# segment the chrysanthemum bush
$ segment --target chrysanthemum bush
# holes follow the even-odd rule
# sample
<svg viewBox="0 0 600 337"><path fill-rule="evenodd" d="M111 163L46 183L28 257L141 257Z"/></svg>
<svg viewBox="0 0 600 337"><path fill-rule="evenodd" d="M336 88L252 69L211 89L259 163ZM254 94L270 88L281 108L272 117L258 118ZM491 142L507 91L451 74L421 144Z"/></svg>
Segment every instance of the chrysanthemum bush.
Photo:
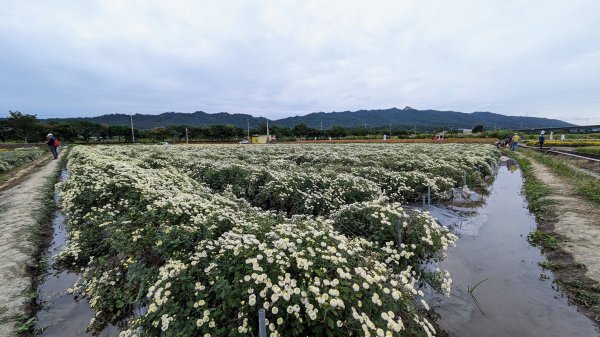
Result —
<svg viewBox="0 0 600 337"><path fill-rule="evenodd" d="M457 237L444 227L440 226L435 219L427 213L415 208L407 209L399 203L388 203L385 197L373 201L357 203L344 206L332 215L333 225L336 230L349 237L362 237L381 246L393 244L400 247L400 253L404 258L399 265L401 269L409 267L417 273L418 277L429 284L432 288L445 294L449 294L449 287L451 280L445 270L422 268L423 262L439 262L443 257L443 252L456 241Z"/></svg>
<svg viewBox="0 0 600 337"><path fill-rule="evenodd" d="M428 306L420 289L425 283L447 295L452 280L447 272L424 267L427 262L439 260L456 238L427 214L392 201L404 198L385 195L388 189L365 175L351 174L358 159L348 151L343 155L326 147L324 154L311 147L256 147L241 153L238 147L129 147L79 147L74 149L68 162L69 178L59 188L68 222L69 243L60 256L62 263L83 272L73 291L87 297L96 314L90 326L98 331L108 323L121 323L124 336L183 335L257 335L257 309L266 308L269 332L274 336L337 335L377 336L426 336L436 334L426 317ZM493 164L494 151L486 147L481 151L468 149L484 158L474 159L476 165ZM359 146L353 149L374 161L373 152L381 152L380 147L369 145L366 150ZM269 156L273 165L259 165ZM397 224L401 224L401 237L397 236ZM315 168L308 167L311 160L315 160ZM323 155L331 155L332 160L322 159ZM243 178L236 177L236 166Z"/></svg>
<svg viewBox="0 0 600 337"><path fill-rule="evenodd" d="M391 245L381 246L361 238L351 239L336 232L327 221L306 219L270 226L251 225L239 227L214 240L201 240L193 253L184 259L167 261L147 293L148 311L143 317L132 320L131 326L123 335L149 334L158 335L172 331L186 335L246 336L258 331L257 310L262 307L266 310L269 330L272 336L335 335L375 336L380 335L412 336L429 335L436 333L422 313L428 308L417 285L418 279L411 267L403 269L398 268L408 257Z"/></svg>

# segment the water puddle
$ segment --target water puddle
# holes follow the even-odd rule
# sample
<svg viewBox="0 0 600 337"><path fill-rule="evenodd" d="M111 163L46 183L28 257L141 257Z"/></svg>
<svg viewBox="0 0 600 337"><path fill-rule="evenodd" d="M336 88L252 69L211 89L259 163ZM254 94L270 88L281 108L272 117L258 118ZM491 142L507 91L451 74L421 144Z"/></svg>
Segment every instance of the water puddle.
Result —
<svg viewBox="0 0 600 337"><path fill-rule="evenodd" d="M61 269L55 266L55 255L62 250L66 243L67 239L64 215L58 209L54 214L52 223L54 232L51 244L47 252L48 268L44 280L38 287L38 303L42 309L37 313L35 330L40 332L38 336L51 337L78 336L93 336L92 333L86 333L85 328L94 316L94 312L89 305L86 299L77 300L74 295L67 293L67 289L72 287L78 279L79 275L70 271ZM109 327L97 335L103 337L118 336L119 332L115 327ZM62 182L67 178L67 171L63 170L60 178ZM59 195L55 194L55 201L59 203Z"/></svg>
<svg viewBox="0 0 600 337"><path fill-rule="evenodd" d="M441 317L438 322L441 328L448 332L450 336L470 337L479 336L518 336L523 337L552 336L587 337L600 336L600 332L591 320L577 310L556 286L551 272L542 270L537 264L545 259L538 248L528 245L527 236L536 226L535 218L527 211L525 199L520 193L523 182L521 173L512 161L504 161L491 188L490 194L485 205L478 209L476 215L469 214L467 209L452 209L444 207L431 207L430 211L442 224L454 227L454 231L460 236L456 247L450 248L446 258L441 265L451 273L453 281L451 297L441 299L435 310Z"/></svg>

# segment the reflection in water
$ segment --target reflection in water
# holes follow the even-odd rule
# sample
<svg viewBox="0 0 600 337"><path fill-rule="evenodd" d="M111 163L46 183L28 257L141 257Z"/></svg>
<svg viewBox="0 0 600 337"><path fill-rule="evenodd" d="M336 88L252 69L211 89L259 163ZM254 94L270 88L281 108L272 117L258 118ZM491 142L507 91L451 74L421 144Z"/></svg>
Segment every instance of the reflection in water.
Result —
<svg viewBox="0 0 600 337"><path fill-rule="evenodd" d="M526 208L526 202L520 193L522 186L522 177L514 162L506 162L506 170L500 168L486 204L478 210L476 215L468 217L463 214L451 216L452 212L443 208L432 208L431 213L445 225L455 225L455 230L460 236L456 247L450 248L442 267L450 271L453 281L451 297L441 299L435 310L441 316L438 324L452 336L466 337L483 336L489 337L520 336L524 337L551 336L587 337L600 336L592 321L576 310L556 287L551 273L540 268L537 263L544 260L538 248L530 246L526 235L536 227L535 219ZM473 289L477 283L486 280Z"/></svg>
<svg viewBox="0 0 600 337"><path fill-rule="evenodd" d="M506 164L507 170L511 172L511 173L515 173L517 170L517 166L514 160L512 159L507 159Z"/></svg>

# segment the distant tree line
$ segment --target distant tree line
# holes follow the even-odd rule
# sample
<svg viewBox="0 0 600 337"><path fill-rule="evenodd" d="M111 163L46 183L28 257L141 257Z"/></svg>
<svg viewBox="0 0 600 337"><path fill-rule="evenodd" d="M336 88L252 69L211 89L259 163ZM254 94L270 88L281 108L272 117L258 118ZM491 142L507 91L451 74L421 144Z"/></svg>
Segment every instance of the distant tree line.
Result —
<svg viewBox="0 0 600 337"><path fill-rule="evenodd" d="M31 142L36 143L43 142L47 133L51 133L58 137L62 142L79 142L83 143L96 142L132 142L132 127L101 124L84 121L54 122L42 123L35 115L25 114L18 111L9 111L9 117L0 121L0 141ZM230 125L214 125L203 127L169 126L150 129L140 129L134 128L133 133L137 142L186 141L186 127L189 141L235 141L246 138L248 135L267 134L267 125L265 124L249 130ZM298 124L292 128L270 125L269 130L270 134L275 135L280 139L303 139L378 138L385 134L391 136L403 138L411 136L424 138L443 129L412 129L385 127L376 128L356 127L346 128L338 126L323 130L309 127L304 124ZM478 132L483 131L483 126L476 126L473 131Z"/></svg>

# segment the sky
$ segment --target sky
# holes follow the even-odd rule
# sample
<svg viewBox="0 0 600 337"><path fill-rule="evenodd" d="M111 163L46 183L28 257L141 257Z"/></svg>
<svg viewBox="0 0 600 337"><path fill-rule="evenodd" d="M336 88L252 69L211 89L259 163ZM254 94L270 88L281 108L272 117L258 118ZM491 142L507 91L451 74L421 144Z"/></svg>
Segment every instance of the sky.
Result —
<svg viewBox="0 0 600 337"><path fill-rule="evenodd" d="M487 111L509 115L557 118L576 124L600 123L600 0L451 1L419 0L366 1L338 0L261 1L135 0L70 1L50 0L1 0L0 18L0 118L15 110L45 118L101 115L111 113L133 113L156 114L168 111L189 112L193 111L243 113L275 119L314 112L413 107L419 109L451 110L464 112Z"/></svg>

